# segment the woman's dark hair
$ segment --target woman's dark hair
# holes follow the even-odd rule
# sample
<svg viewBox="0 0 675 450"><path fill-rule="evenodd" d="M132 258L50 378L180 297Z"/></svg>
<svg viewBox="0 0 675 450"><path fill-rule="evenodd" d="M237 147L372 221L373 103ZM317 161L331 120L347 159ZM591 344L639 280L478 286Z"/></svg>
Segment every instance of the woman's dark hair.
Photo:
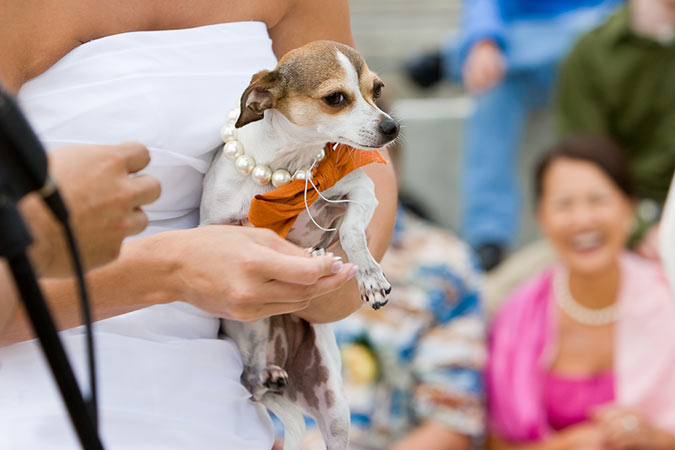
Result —
<svg viewBox="0 0 675 450"><path fill-rule="evenodd" d="M563 140L554 146L542 156L536 166L535 173L535 199L539 201L543 192L543 184L546 173L553 163L560 159L570 159L590 162L603 171L624 194L631 198L635 196L634 187L628 169L625 154L621 147L614 141L608 137L596 135L577 135Z"/></svg>

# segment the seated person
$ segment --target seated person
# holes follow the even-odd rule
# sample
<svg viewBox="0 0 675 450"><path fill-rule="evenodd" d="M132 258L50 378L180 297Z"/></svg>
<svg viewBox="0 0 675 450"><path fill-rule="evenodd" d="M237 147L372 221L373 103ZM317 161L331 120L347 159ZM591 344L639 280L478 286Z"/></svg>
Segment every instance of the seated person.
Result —
<svg viewBox="0 0 675 450"><path fill-rule="evenodd" d="M502 307L492 326L486 380L492 448L501 449L670 449L675 447L675 309L661 266L625 251L625 243L632 229L634 192L622 151L613 142L601 137L579 136L562 141L543 157L536 170L537 214L542 231L556 252L560 262L537 275L514 293Z"/></svg>

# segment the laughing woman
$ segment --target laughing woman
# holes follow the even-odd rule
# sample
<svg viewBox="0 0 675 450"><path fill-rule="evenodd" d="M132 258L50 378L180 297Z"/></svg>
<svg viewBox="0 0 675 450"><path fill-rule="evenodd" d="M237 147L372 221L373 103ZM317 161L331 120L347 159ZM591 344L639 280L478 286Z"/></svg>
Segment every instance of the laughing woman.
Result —
<svg viewBox="0 0 675 450"><path fill-rule="evenodd" d="M576 137L563 142L551 150L541 161L536 172L538 219L542 230L558 253L560 264L544 271L516 291L504 305L493 324L487 380L492 449L674 449L675 444L675 308L660 268L624 250L632 225L632 186L621 152L612 142L600 137Z"/></svg>

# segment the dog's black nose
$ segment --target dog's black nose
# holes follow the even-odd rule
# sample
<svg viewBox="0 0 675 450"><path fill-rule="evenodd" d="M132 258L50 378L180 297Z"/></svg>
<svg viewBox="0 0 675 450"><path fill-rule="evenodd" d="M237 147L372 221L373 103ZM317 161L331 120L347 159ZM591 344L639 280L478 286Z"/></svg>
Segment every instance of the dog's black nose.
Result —
<svg viewBox="0 0 675 450"><path fill-rule="evenodd" d="M399 124L394 119L386 118L380 122L379 127L382 133L387 137L394 138L398 135L399 131Z"/></svg>

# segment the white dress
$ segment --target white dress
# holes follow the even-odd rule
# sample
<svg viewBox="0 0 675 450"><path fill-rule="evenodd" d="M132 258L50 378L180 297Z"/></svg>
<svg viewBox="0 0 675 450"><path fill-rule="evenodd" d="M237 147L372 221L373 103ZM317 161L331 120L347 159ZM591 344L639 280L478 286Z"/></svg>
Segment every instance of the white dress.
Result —
<svg viewBox="0 0 675 450"><path fill-rule="evenodd" d="M115 144L125 141L140 141L150 149L152 161L146 172L158 177L163 185L161 198L146 209L151 222L144 234L197 226L202 178L220 141L219 132L228 112L258 70L274 68L276 61L264 22L237 22L179 30L135 32L110 36L85 43L69 53L45 73L25 84L19 93L19 102L48 149L70 144ZM233 342L217 339L219 320L183 302L144 309L95 323L101 430L105 448L149 450L270 449L273 438L271 424L265 412L249 400L249 395L239 382L243 364ZM0 348L0 450L79 449L79 444L37 342L31 341ZM83 332L81 327L61 334L80 382L87 380Z"/></svg>

